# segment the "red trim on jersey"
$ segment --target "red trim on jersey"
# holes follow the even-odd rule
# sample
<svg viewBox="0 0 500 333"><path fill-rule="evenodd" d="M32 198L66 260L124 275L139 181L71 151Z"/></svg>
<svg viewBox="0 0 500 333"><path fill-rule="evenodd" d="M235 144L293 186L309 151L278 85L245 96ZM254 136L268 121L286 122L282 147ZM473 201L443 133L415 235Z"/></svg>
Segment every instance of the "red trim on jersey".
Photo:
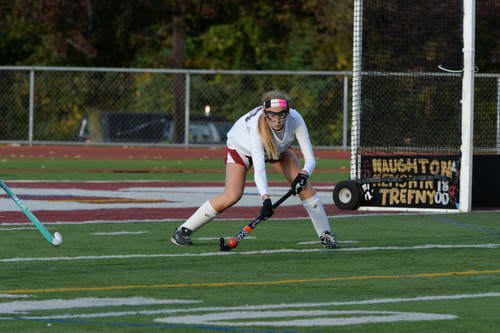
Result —
<svg viewBox="0 0 500 333"><path fill-rule="evenodd" d="M237 151L237 150L226 148L227 153L225 159L224 163L227 164L227 154L229 154L235 162L236 163L241 165L248 169L252 166L252 161L251 157L246 156L249 162L248 168L238 152Z"/></svg>

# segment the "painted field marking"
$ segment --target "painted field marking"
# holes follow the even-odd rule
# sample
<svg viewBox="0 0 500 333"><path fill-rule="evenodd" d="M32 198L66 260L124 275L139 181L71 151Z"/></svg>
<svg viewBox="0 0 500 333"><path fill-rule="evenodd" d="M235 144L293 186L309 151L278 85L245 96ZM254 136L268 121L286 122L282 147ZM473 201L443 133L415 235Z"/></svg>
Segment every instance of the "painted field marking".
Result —
<svg viewBox="0 0 500 333"><path fill-rule="evenodd" d="M408 247L356 247L336 249L332 250L323 248L319 249L289 249L267 250L252 251L230 252L224 252L186 253L151 254L106 255L98 256L55 257L20 257L0 259L0 262L18 262L41 261L68 261L91 260L121 259L140 258L153 258L176 257L202 257L217 256L240 255L261 255L288 253L296 253L333 252L370 251L386 251L440 249L455 249L472 248L495 249L500 248L500 244L478 244L456 245L429 244L427 245L420 245Z"/></svg>
<svg viewBox="0 0 500 333"><path fill-rule="evenodd" d="M34 289L26 289L0 290L0 293L8 294L29 293L54 293L63 292L86 291L124 290L139 289L181 288L198 287L223 287L246 286L269 285L299 284L332 281L350 281L359 280L388 279L421 278L434 278L452 276L466 276L492 274L496 274L500 273L500 268L493 270L474 270L458 272L426 273L407 274L397 275L373 275L361 276L339 277L317 278L289 280L267 281L228 282L212 283L177 283L163 284L141 285L129 285L102 287L62 288Z"/></svg>
<svg viewBox="0 0 500 333"><path fill-rule="evenodd" d="M128 235L145 234L150 232L148 231L142 231L132 232L126 231L122 231L120 232L99 232L89 233L89 235L105 236L112 235L110 236L124 235Z"/></svg>
<svg viewBox="0 0 500 333"><path fill-rule="evenodd" d="M315 241L310 241L298 242L297 244L303 245L318 244L321 242L318 240ZM352 240L343 240L338 242L342 243L340 244L355 243L359 243L358 241Z"/></svg>
<svg viewBox="0 0 500 333"><path fill-rule="evenodd" d="M142 323L120 322L91 321L75 320L50 320L48 321L44 319L27 319L23 317L6 318L6 319L45 322L47 322L47 326L52 326L52 322L56 323L75 324L80 326L83 325L92 325L118 327L132 327L136 331L141 328L161 328L184 329L189 329L199 331L225 331L247 333L253 332L256 333L301 333L297 331L284 330L272 330L268 329L264 330L260 329L244 328L222 327L215 326L197 325L162 324L160 323Z"/></svg>
<svg viewBox="0 0 500 333"><path fill-rule="evenodd" d="M49 310L75 308L88 308L114 306L128 306L163 305L172 305L192 304L203 303L203 301L195 300L163 299L159 299L140 297L116 298L105 298L85 297L87 298L69 299L36 300L22 301L17 301L5 303L0 303L0 313L5 314L21 314L28 311L39 310Z"/></svg>
<svg viewBox="0 0 500 333"><path fill-rule="evenodd" d="M50 198L48 199L44 199L44 201L53 202L62 202L64 203L73 202L85 204L86 203L96 203L100 204L111 203L129 203L133 204L140 203L170 203L175 202L170 200L163 200L157 199L153 200L147 199L123 199L117 198L95 199L54 199Z"/></svg>
<svg viewBox="0 0 500 333"><path fill-rule="evenodd" d="M461 222L454 219L443 216L433 216L435 217L431 217L436 221L440 222L445 223L459 227L465 230L484 233L491 235L496 236L500 235L500 232L497 231L493 229L475 225L473 225Z"/></svg>
<svg viewBox="0 0 500 333"><path fill-rule="evenodd" d="M192 238L195 240L211 241L215 241L220 239L220 237L200 237L198 238ZM244 238L246 239L244 240L252 239L256 240L256 237L252 236L248 236ZM233 235L228 235L226 236L222 236L226 239L235 236Z"/></svg>
<svg viewBox="0 0 500 333"><path fill-rule="evenodd" d="M44 210L49 211L85 210L108 209L139 208L197 208L205 202L207 197L222 193L224 189L224 183L220 182L215 186L195 187L191 186L175 187L145 187L131 186L122 188L118 190L98 189L85 189L41 188L35 188L22 187L16 188L16 193L21 199L30 195L30 209L34 211ZM256 186L246 186L244 195L234 207L260 207L261 201ZM271 197L279 197L289 189L284 186L271 186L270 191ZM0 197L0 205L5 206L4 211L15 211L15 207L10 204L8 198ZM318 197L327 203L330 196L330 186L327 191L317 191ZM297 206L302 204L297 197L282 204L286 206ZM323 189L325 186L317 186L316 189Z"/></svg>
<svg viewBox="0 0 500 333"><path fill-rule="evenodd" d="M26 298L33 297L32 295L28 295L14 294L0 294L0 298Z"/></svg>
<svg viewBox="0 0 500 333"><path fill-rule="evenodd" d="M403 298L380 298L357 301L340 301L309 303L287 303L275 304L253 305L244 305L225 307L202 307L152 310L117 311L101 313L78 313L43 316L37 316L23 317L29 319L58 319L114 317L120 316L149 315L167 314L218 311L216 312L234 311L246 311L273 310L302 308L342 306L365 305L387 304L413 302L426 302L447 300L457 300L475 298L496 297L500 297L500 293L479 293L477 294L467 294L432 296L422 296ZM5 303L3 308L7 309L8 313L15 311L28 310L40 310L45 308L39 307L37 309L34 305L41 305L40 301L27 301L28 303L19 308L21 304L26 303L26 301L21 302ZM77 307L68 305L76 303L80 298L67 300L67 302L58 302L62 300L47 300L43 302L57 301L58 307L51 306L52 309L65 309ZM108 306L109 298L96 298L94 302L96 307ZM139 305L129 301L128 305ZM9 318L11 317L0 317L0 320ZM2 308L0 308L0 313L4 313ZM197 301L199 304L203 301Z"/></svg>
<svg viewBox="0 0 500 333"><path fill-rule="evenodd" d="M237 327L262 326L281 327L300 327L323 326L342 326L375 323L382 323L408 321L423 321L446 320L457 319L456 315L411 312L381 311L338 311L316 310L305 310L285 311L239 311L182 316L161 318L153 320L157 322L173 324L196 325L211 325ZM262 321L254 320L261 318L278 318L282 319L273 321L267 320ZM306 317L306 319L291 319L294 317Z"/></svg>
<svg viewBox="0 0 500 333"><path fill-rule="evenodd" d="M100 224L123 224L152 223L166 223L175 222L177 223L183 219L179 218L172 218L152 219L124 219L120 220L99 220L77 221L44 222L45 225L77 225ZM432 215L432 213L399 213L393 212L389 213L379 212L370 212L370 213L338 215L337 213L331 215L327 215L328 218L343 219L358 218L369 219L374 217L393 216L413 216ZM297 217L273 217L273 221L288 221L307 220L308 216L301 216ZM223 221L248 221L249 218L226 217L219 220ZM4 226L18 226L21 222L6 222L0 224ZM496 211L488 211L492 213Z"/></svg>
<svg viewBox="0 0 500 333"><path fill-rule="evenodd" d="M0 231L12 231L29 230L37 230L36 228L32 227L20 227L16 228L0 228Z"/></svg>
<svg viewBox="0 0 500 333"><path fill-rule="evenodd" d="M469 294L436 296L421 296L409 298L392 298L372 299L357 301L341 301L314 303L290 303L220 307L173 308L154 310L138 310L137 306L153 304L199 303L203 301L179 300L167 300L138 297L116 298L97 298L55 299L39 301L19 301L7 303L0 303L0 314L16 314L21 313L25 316L3 316L0 320L24 320L39 321L51 323L71 323L79 325L86 325L90 324L138 327L144 326L188 328L231 331L242 331L234 327L266 326L281 327L339 326L380 323L391 323L405 321L420 321L451 320L459 318L453 314L390 311L384 310L332 310L325 307L342 306L384 304L395 304L405 302L422 302L491 297L500 297L500 293ZM135 311L123 311L84 313L73 313L39 316L32 316L30 312L41 310L66 310L78 308L95 308L113 306L117 305L133 306ZM142 324L126 322L92 321L82 320L89 318L103 318L133 316L149 316L167 314L167 317L153 319L154 322L163 324ZM261 331L254 329L244 329L243 332L256 331ZM266 332L286 332L291 333L291 331L276 331L266 330ZM257 321L263 318L275 320ZM302 318L290 319L296 317Z"/></svg>

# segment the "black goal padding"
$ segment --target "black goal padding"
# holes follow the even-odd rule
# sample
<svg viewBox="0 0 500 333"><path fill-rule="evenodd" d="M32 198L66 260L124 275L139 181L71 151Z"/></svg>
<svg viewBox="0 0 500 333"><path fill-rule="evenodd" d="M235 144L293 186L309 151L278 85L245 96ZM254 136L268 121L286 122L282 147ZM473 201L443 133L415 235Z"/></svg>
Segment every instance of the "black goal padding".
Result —
<svg viewBox="0 0 500 333"><path fill-rule="evenodd" d="M500 197L498 189L500 188L500 176L499 172L500 168L500 155L494 154L479 154L473 156L473 169L472 192L472 208L487 208L500 207Z"/></svg>

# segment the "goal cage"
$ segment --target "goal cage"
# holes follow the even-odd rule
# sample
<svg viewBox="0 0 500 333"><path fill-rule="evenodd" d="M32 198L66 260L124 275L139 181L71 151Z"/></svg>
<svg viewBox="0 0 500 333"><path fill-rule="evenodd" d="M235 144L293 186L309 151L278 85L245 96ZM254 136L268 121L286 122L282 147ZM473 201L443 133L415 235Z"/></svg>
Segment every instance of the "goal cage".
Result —
<svg viewBox="0 0 500 333"><path fill-rule="evenodd" d="M474 90L475 68L474 57L476 4L474 0L434 0L418 1L392 0L354 0L352 109L351 132L351 157L350 180L339 183L339 192L334 190L334 202L341 208L385 209L458 211L471 212L473 140L473 123L478 131L478 147L490 147L495 150L495 129L491 135L491 120L474 124ZM489 106L478 112L492 113Z"/></svg>

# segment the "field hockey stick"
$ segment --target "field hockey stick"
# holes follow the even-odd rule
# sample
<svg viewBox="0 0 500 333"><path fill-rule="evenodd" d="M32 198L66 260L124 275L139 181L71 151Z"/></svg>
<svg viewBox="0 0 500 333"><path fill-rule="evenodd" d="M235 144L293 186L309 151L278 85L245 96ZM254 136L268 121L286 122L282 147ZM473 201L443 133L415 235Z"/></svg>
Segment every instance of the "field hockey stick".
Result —
<svg viewBox="0 0 500 333"><path fill-rule="evenodd" d="M264 220L262 214L254 219L241 230L238 234L233 237L229 238L227 244L223 236L219 240L219 247L220 251L229 251L234 248L238 246L238 243L246 237L248 233L255 229L258 224ZM273 210L279 206L295 192L291 189L277 201L272 205Z"/></svg>
<svg viewBox="0 0 500 333"><path fill-rule="evenodd" d="M55 246L58 246L62 244L62 236L59 232L55 232L53 236L45 227L23 203L10 189L3 181L0 181L0 187L7 193L17 206L25 215L35 226L48 242Z"/></svg>

